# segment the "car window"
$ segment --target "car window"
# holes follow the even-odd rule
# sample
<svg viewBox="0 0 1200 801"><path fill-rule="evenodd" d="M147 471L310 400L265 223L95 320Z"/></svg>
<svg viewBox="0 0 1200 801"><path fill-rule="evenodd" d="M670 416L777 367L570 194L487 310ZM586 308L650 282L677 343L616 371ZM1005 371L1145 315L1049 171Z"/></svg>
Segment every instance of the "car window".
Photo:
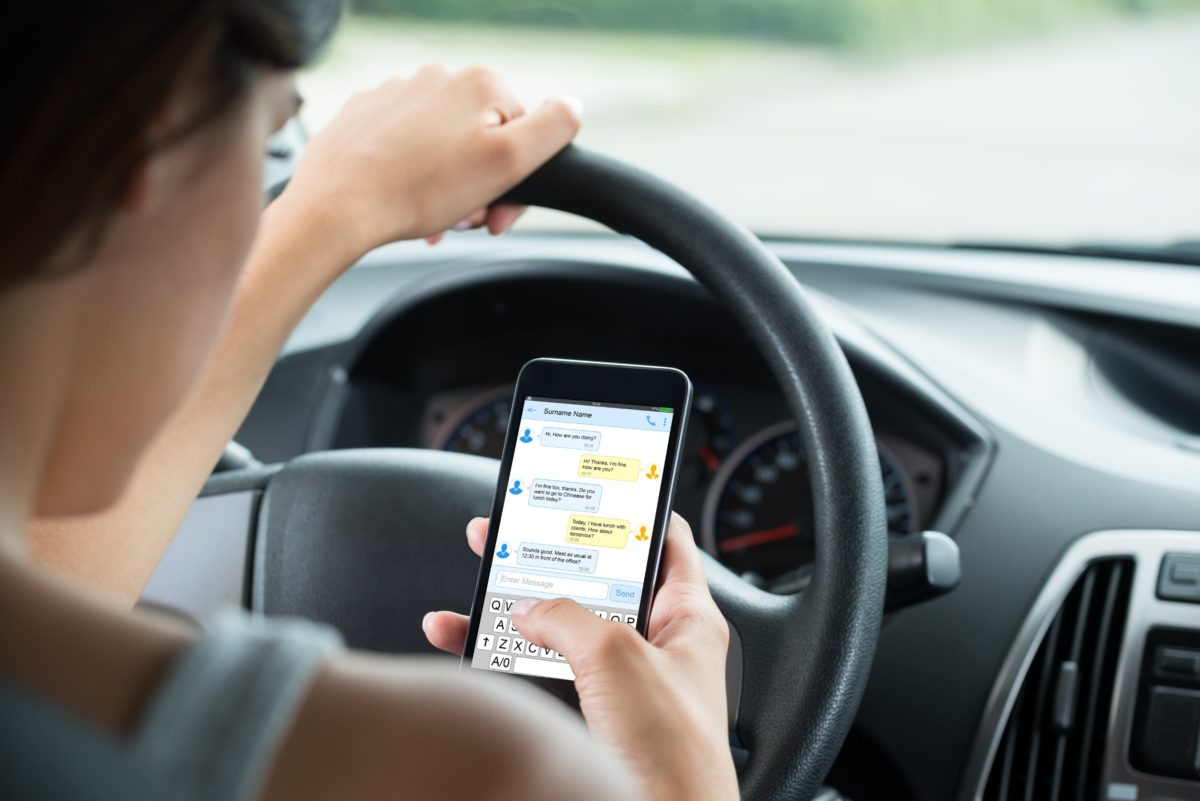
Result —
<svg viewBox="0 0 1200 801"><path fill-rule="evenodd" d="M512 3L493 0L359 0L321 65L302 77L307 127L319 130L353 91L437 58L458 67L480 62L493 66L528 103L557 93L579 95L587 109L580 143L652 169L764 234L940 242L964 240L1051 245L1098 241L1159 245L1200 236L1200 3L1196 0L916 0L903 4L882 0L569 0ZM541 211L521 223L527 229L574 227L583 223Z"/></svg>

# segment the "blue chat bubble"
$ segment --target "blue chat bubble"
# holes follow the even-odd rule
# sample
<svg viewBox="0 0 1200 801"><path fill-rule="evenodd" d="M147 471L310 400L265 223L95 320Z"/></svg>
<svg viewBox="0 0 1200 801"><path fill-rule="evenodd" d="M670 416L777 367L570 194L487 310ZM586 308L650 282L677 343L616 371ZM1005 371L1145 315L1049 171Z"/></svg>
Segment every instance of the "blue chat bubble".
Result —
<svg viewBox="0 0 1200 801"><path fill-rule="evenodd" d="M599 449L601 438L599 432L580 429L572 429L548 427L541 430L539 437L539 443L544 447L562 448L595 451Z"/></svg>
<svg viewBox="0 0 1200 801"><path fill-rule="evenodd" d="M522 542L518 548L518 563L527 566L592 574L596 569L597 551L578 547L533 542L527 543Z"/></svg>
<svg viewBox="0 0 1200 801"><path fill-rule="evenodd" d="M569 481L543 479L535 479L529 489L529 505L533 507L550 508L584 512L598 512L603 488L599 485Z"/></svg>

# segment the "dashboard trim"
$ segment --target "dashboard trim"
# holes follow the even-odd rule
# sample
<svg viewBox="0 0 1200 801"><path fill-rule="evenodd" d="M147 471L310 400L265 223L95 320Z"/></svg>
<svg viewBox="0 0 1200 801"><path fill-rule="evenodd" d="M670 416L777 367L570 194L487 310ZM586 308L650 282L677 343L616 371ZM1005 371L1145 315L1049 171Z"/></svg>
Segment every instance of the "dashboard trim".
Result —
<svg viewBox="0 0 1200 801"><path fill-rule="evenodd" d="M1074 541L1059 559L1025 617L999 671L985 707L964 775L959 801L981 801L989 773L1017 695L1046 631L1078 578L1096 560L1118 557L1131 558L1136 562L1110 714L1103 772L1104 800L1115 801L1128 798L1179 799L1195 798L1200 789L1200 783L1149 775L1136 770L1129 763L1128 756L1145 636L1152 626L1197 629L1197 610L1194 604L1158 600L1155 590L1160 562L1166 551L1200 550L1200 531L1130 530L1109 530L1087 534Z"/></svg>

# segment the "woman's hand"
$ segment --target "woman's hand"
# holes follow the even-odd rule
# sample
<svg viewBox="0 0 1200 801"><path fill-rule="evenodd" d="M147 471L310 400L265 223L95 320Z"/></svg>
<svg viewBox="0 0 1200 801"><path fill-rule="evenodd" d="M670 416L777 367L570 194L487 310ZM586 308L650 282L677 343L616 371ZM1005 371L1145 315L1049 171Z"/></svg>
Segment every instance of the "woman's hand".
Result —
<svg viewBox="0 0 1200 801"><path fill-rule="evenodd" d="M488 205L570 142L581 126L580 104L572 99L550 100L528 115L497 75L484 67L471 67L454 73L440 63L424 67L410 78L395 78L351 97L337 117L309 143L286 190L276 202L302 215L326 237L337 237L349 263L374 247L393 241L426 237L435 242L446 229L485 226L493 233L502 233L519 217L521 207Z"/></svg>
<svg viewBox="0 0 1200 801"><path fill-rule="evenodd" d="M728 644L728 626L709 594L698 551L686 521L673 514L665 549L660 588L656 594L646 640L630 627L602 620L566 598L540 602L528 598L513 605L513 616L524 638L563 654L574 671L582 711L593 734L619 751L633 768L653 799L737 799L738 788L728 742L724 662ZM467 617L448 611L427 614L422 627L431 643L442 650L461 654L468 627ZM467 525L468 544L476 554L482 554L488 521L476 518Z"/></svg>

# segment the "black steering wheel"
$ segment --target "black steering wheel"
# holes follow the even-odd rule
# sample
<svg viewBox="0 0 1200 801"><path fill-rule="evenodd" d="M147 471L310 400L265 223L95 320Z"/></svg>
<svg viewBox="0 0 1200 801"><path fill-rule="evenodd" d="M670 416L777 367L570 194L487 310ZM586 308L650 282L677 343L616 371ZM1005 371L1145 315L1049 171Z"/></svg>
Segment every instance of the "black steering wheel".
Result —
<svg viewBox="0 0 1200 801"><path fill-rule="evenodd" d="M802 595L778 596L754 588L711 559L705 562L711 590L742 647L730 658L737 706L730 711L735 735L748 754L740 775L743 798L808 800L816 793L849 729L868 676L880 627L886 578L886 526L882 488L873 435L858 388L837 342L816 314L797 281L753 235L677 189L637 169L570 146L507 195L508 200L574 213L640 239L685 267L727 307L765 357L797 423L807 461L815 512L815 560L811 582ZM337 625L352 646L389 651L417 650L420 616L429 609L466 607L473 588L476 563L466 552L460 533L469 515L486 514L495 487L497 461L443 452L374 449L308 454L271 471L265 482L255 534L250 597L251 608L265 613L300 615Z"/></svg>

